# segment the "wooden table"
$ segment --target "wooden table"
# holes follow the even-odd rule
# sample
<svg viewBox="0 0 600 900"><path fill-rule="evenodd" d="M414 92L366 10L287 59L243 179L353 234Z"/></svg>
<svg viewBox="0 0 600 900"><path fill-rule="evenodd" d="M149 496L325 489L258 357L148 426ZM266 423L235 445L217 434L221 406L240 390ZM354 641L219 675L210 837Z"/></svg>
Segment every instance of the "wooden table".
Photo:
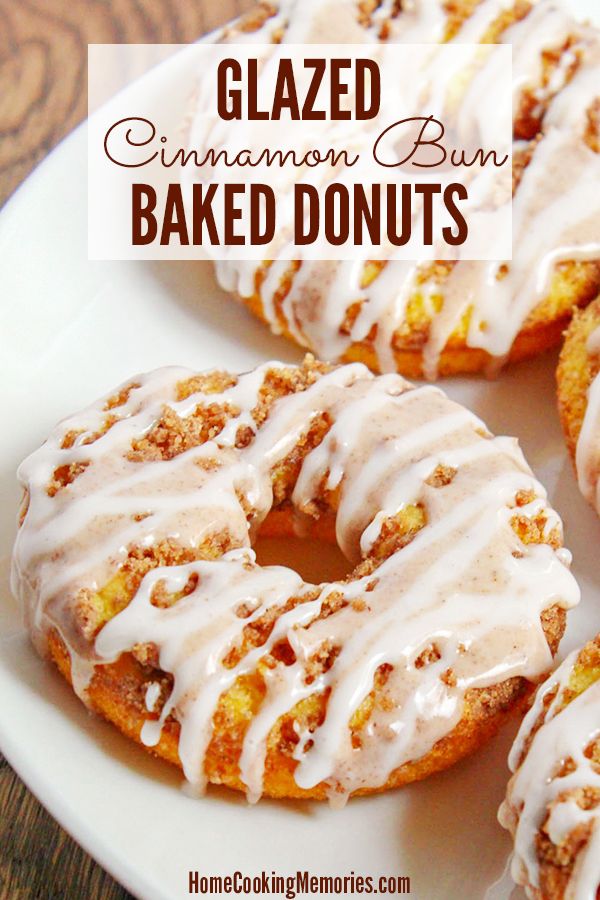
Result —
<svg viewBox="0 0 600 900"><path fill-rule="evenodd" d="M0 206L40 160L86 115L87 106L85 82L88 43L117 42L188 42L252 6L252 0L0 0ZM77 898L113 900L129 897L128 893L109 877L47 814L0 755L0 900L27 900L31 898Z"/></svg>

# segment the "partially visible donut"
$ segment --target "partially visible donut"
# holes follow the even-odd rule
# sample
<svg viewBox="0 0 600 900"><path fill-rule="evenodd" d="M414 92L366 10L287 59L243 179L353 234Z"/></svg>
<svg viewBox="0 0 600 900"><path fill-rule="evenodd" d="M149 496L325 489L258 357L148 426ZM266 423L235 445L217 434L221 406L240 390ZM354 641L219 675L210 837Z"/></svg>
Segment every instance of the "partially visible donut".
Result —
<svg viewBox="0 0 600 900"><path fill-rule="evenodd" d="M219 782L258 795L341 798L403 784L448 766L481 744L529 696L534 684L548 669L564 629L565 610L579 601L560 522L513 439L492 437L480 420L432 386L414 388L398 375L374 376L361 364L334 367L307 358L299 368L270 362L245 375L166 368L137 378L59 426L19 469L26 499L13 557L13 589L23 603L36 645L51 656L85 702L159 755L181 765L192 783ZM346 578L330 584L308 585L291 568L258 566L250 544L261 526L285 535L300 526L337 542L354 567Z"/></svg>
<svg viewBox="0 0 600 900"><path fill-rule="evenodd" d="M513 834L515 846L512 868L514 880L524 887L531 900L595 900L600 897L600 634L582 649L572 653L538 691L533 705L523 722L510 756L509 764L514 774L509 784L506 799L500 811L500 821Z"/></svg>
<svg viewBox="0 0 600 900"><path fill-rule="evenodd" d="M600 468L600 297L584 311L575 316L568 330L560 356L557 375L559 413L568 448L575 465L580 490L587 500L600 512L599 476Z"/></svg>
<svg viewBox="0 0 600 900"><path fill-rule="evenodd" d="M600 93L600 31L575 21L562 7L550 0L498 4L497 0L418 0L409 4L363 0L284 0L259 4L254 11L214 37L226 41L293 42L499 42L512 44L515 102L513 166L513 259L494 262L409 262L392 258L376 263L358 248L354 259L341 261L289 260L286 254L260 263L239 262L234 251L216 265L219 282L273 329L325 359L364 363L375 371L398 371L411 378L495 370L505 361L517 362L558 344L575 308L588 304L600 291ZM201 141L206 111L201 107L191 111L191 148Z"/></svg>

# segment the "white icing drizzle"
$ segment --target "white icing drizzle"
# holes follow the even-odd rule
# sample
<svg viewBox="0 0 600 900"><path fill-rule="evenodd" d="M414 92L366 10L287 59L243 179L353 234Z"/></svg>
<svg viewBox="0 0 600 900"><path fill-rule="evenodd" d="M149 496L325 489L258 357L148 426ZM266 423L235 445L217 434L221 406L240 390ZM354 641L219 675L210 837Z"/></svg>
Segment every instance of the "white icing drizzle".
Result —
<svg viewBox="0 0 600 900"><path fill-rule="evenodd" d="M161 690L159 682L151 682L147 688L145 696L145 702L146 708L149 712L153 712L160 695Z"/></svg>
<svg viewBox="0 0 600 900"><path fill-rule="evenodd" d="M291 646L296 661L265 670L266 695L245 736L239 769L252 801L261 795L268 737L281 716L311 694L327 695L326 720L311 734L298 735L296 781L304 789L325 782L338 800L358 789L383 785L396 768L427 753L461 719L465 691L514 677L539 678L552 663L539 615L555 603L569 609L579 601L578 587L568 569L570 555L547 544L524 546L510 523L516 515L546 520L545 533L561 533L561 524L513 439L491 437L480 420L432 386L414 388L396 374L375 377L361 364L343 366L319 375L311 386L277 400L260 428L252 418L267 374L281 363L266 363L220 393L196 394L177 402L177 384L194 374L184 369L164 369L136 378L124 404L109 411L119 420L90 444L108 416L106 398L61 423L19 469L19 478L29 494L29 507L15 544L12 582L38 647L43 649L49 629L59 630L81 675L74 684L82 697L94 668L145 642L157 646L161 669L173 676L173 688L158 717L150 715L141 735L147 745L157 744L165 718L173 714L182 726L178 751L188 780L201 789L204 782L203 760L211 738L213 716L221 695L283 639ZM413 503L424 507L426 522L409 543L366 574L315 588L286 567L258 567L251 546L252 536L273 505L272 474L320 416L330 424L326 435L303 459L291 498L294 510L304 516L325 488L337 493L336 532L339 545L353 563L369 557L389 518ZM104 626L93 643L74 622L81 591L96 592L111 580L133 547L151 547L166 538L192 549L226 533L231 548L222 557L148 571L130 604ZM131 441L144 437L169 409L183 419L215 402L230 406L231 418L214 438L168 459L141 462L131 458ZM386 708L375 708L360 734L361 747L353 746L349 722L373 688L375 674L382 665L393 666L386 684ZM240 642L244 626L274 607L280 609L270 636L228 668L222 660ZM56 469L74 463L87 464L72 482L50 497L46 491ZM305 676L310 662L326 646L339 648L333 665L310 680ZM151 602L159 582L170 593L180 591L195 576L193 590L166 609ZM318 618L324 603L333 594L345 601L333 614ZM239 427L251 428L252 438L242 449L235 446ZM155 710L158 696L154 679L145 697L148 710ZM440 656L422 667L417 660L433 644ZM451 478L443 487L430 479L442 465ZM531 492L536 498L515 509L518 492ZM70 447L63 447L64 435L74 431L79 434ZM283 611L290 596L305 600Z"/></svg>
<svg viewBox="0 0 600 900"><path fill-rule="evenodd" d="M561 709L565 690L569 685L579 654L575 650L537 692L535 701L523 722L509 757L509 767L514 774L509 784L507 797L499 812L500 822L515 835L515 849L512 864L512 876L517 883L527 887L529 896L537 898L540 885L540 870L536 840L539 830L543 825L553 845L560 846L577 827L586 826L592 828L587 843L581 847L564 895L569 900L595 900L600 886L600 806L582 809L573 797L566 797L567 792L600 789L600 771L584 751L600 736L600 681L595 682ZM563 775L557 775L566 760L572 761L572 770ZM525 748L533 729L539 726L526 753Z"/></svg>
<svg viewBox="0 0 600 900"><path fill-rule="evenodd" d="M600 191L600 158L583 139L589 127L588 112L600 96L600 37L597 29L574 21L554 0L539 0L525 18L506 29L497 41L512 44L515 109L524 90L530 90L538 105L532 110L542 118L542 132L516 192L513 208L513 261L508 263L458 261L449 277L436 284L417 285L417 277L426 259L407 262L394 258L393 250L380 274L365 288L361 283L366 258L334 262L303 260L280 307L280 314L295 340L327 359L343 359L351 344L366 338L372 325L377 325L374 347L380 371L395 371L394 342L405 320L408 300L420 293L432 318L429 336L423 351L425 375L433 380L437 374L440 355L468 309L472 310L466 341L468 347L485 351L499 364L505 359L529 315L548 294L556 266L562 262L600 260ZM447 10L441 0L413 0L394 15L391 0L381 3L372 15L370 26L358 26L358 4L349 0L329 0L325 3L283 0L276 15L255 31L243 33L244 40L265 43L277 28L282 42L377 41L386 22L388 41L423 43L443 41L448 24ZM457 42L480 42L502 12L513 8L511 0L482 0L452 39ZM215 264L222 287L246 299L255 293L256 263L236 261L233 256ZM275 295L287 265L284 246L281 259L276 257L259 291L264 315L276 333L283 329L275 308ZM494 80L483 66L463 102L493 102ZM542 52L557 52L560 58L547 84L543 83ZM340 331L349 306L360 302L360 314L349 335ZM444 300L441 313L431 306L430 297L437 294ZM227 33L225 39L239 40L239 32Z"/></svg>
<svg viewBox="0 0 600 900"><path fill-rule="evenodd" d="M593 380L588 390L586 407L583 421L576 448L576 466L579 488L586 499L600 512L600 493L598 477L600 470L600 372ZM587 341L587 351L590 356L597 356L600 352L600 328L596 328Z"/></svg>

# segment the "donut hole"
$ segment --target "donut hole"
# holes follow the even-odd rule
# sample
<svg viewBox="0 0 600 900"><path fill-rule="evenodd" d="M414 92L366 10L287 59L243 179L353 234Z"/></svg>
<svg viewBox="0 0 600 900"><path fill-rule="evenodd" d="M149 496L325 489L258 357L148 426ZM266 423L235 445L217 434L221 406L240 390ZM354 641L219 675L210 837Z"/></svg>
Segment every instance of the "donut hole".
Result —
<svg viewBox="0 0 600 900"><path fill-rule="evenodd" d="M285 566L294 570L306 583L315 584L338 581L347 577L353 571L353 565L344 555L337 545L335 535L335 516L325 512L318 520L309 524L302 536L294 530L292 511L274 509L265 519L253 543L257 563L262 566Z"/></svg>

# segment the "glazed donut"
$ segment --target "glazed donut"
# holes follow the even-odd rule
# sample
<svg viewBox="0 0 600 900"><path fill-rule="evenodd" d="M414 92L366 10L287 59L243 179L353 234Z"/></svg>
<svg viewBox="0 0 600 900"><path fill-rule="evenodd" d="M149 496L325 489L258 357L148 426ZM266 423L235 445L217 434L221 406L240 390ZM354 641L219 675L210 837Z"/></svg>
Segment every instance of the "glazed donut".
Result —
<svg viewBox="0 0 600 900"><path fill-rule="evenodd" d="M533 3L517 0L513 7L497 0L466 0L450 3L439 0L418 0L410 4L370 0L283 0L264 4L214 38L227 41L291 42L440 41L512 43L514 55L513 262L406 262L392 257L386 262L360 258L338 261L273 259L260 263L235 260L236 251L216 264L218 281L273 329L325 359L347 362L362 361L374 371L398 371L410 378L495 370L504 362L522 360L558 343L575 307L587 304L600 290L600 98L600 32L577 22L550 0ZM190 113L190 146L196 147L206 117L200 102Z"/></svg>
<svg viewBox="0 0 600 900"><path fill-rule="evenodd" d="M506 799L499 813L500 822L513 834L515 842L512 871L515 881L524 887L531 900L596 900L600 895L600 635L581 650L573 652L538 691L533 705L524 720L510 755L509 764L514 774L509 784Z"/></svg>
<svg viewBox="0 0 600 900"><path fill-rule="evenodd" d="M337 799L403 784L451 765L491 735L548 669L564 628L565 610L578 603L578 591L561 538L562 526L513 439L492 437L480 420L432 386L416 388L397 375L375 376L360 363L334 368L308 357L300 367L269 362L244 375L168 368L135 378L108 397L61 423L18 470L26 496L13 557L12 589L21 600L36 647L51 656L82 699L132 737L180 766L198 789L207 781L245 790L252 801L262 795ZM307 584L289 567L257 565L251 543L261 526L283 535L299 528L336 541L354 568L346 578L332 583Z"/></svg>
<svg viewBox="0 0 600 900"><path fill-rule="evenodd" d="M559 412L567 444L575 465L580 490L586 499L600 512L600 498L598 490L598 478L600 470L600 380L598 376L600 369L600 297L584 311L575 317L569 328L560 357L557 373Z"/></svg>

